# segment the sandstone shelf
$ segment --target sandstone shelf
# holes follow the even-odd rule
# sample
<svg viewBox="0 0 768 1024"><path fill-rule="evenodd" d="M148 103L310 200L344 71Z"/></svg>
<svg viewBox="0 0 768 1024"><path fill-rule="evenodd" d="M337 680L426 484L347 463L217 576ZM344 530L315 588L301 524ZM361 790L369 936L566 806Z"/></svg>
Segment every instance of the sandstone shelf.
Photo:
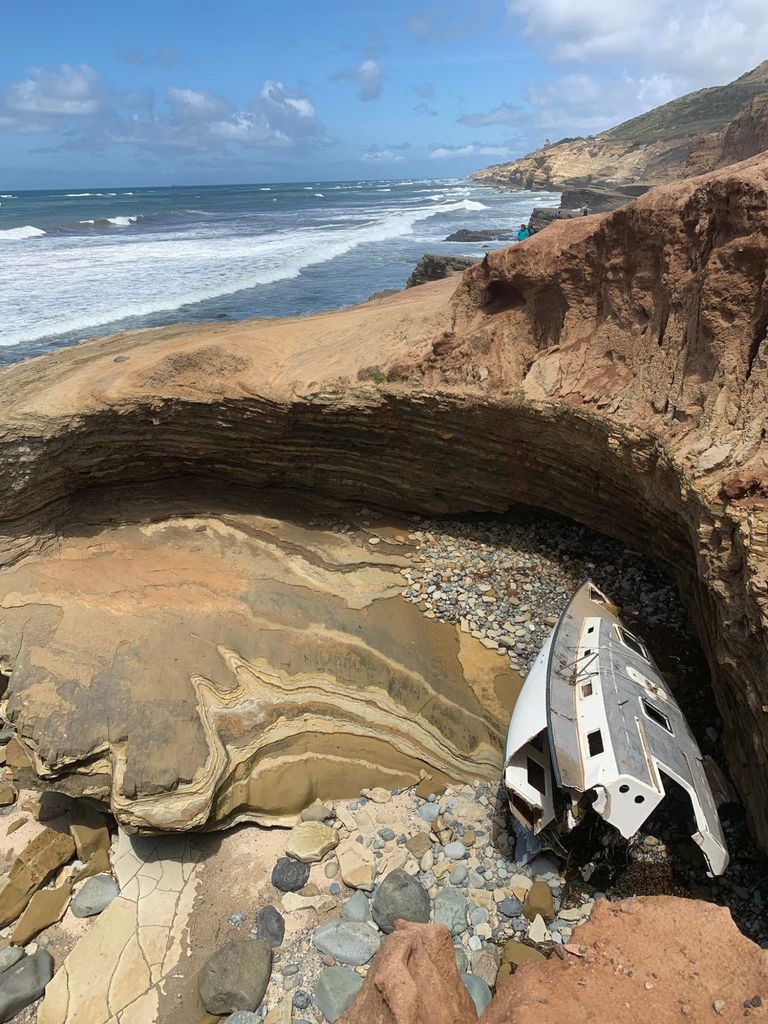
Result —
<svg viewBox="0 0 768 1024"><path fill-rule="evenodd" d="M118 818L139 828L190 828L266 812L257 764L299 757L303 735L310 759L338 734L357 737L368 719L368 761L400 775L425 765L454 778L462 758L469 773L488 777L497 769L499 724L461 671L455 635L448 669L405 663L402 635L384 637L354 587L382 599L397 568L397 548L385 552L389 567L336 546L336 559L355 558L358 584L299 532L255 520L257 498L402 512L499 511L516 500L562 512L671 565L707 652L732 772L761 842L768 847L768 610L768 159L756 158L704 177L657 188L617 212L558 223L523 244L494 253L456 280L437 282L348 310L306 318L140 331L80 345L4 371L0 445L1 663L10 674L10 712L41 773L105 787ZM308 630L306 683L312 727L306 732L270 717L295 684L299 665L282 663L273 628ZM376 691L359 674L361 645L391 681ZM410 696L393 682L404 671L427 712L407 721ZM116 613L128 643L111 643ZM242 511L241 488L255 495L253 509ZM336 693L337 717L319 709ZM140 748L154 742L156 770ZM169 748L182 733L190 738L183 751ZM271 729L269 758L256 753ZM352 713L355 688L368 708ZM255 619L266 647L254 645ZM425 648L448 651L443 639ZM151 567L161 583L151 591Z"/></svg>

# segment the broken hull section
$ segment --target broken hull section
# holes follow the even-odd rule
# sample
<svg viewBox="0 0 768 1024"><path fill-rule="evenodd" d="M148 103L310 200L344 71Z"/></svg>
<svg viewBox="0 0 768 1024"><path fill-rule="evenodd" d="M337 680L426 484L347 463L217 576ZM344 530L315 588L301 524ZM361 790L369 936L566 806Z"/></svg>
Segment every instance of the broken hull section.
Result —
<svg viewBox="0 0 768 1024"><path fill-rule="evenodd" d="M533 832L567 833L594 811L626 839L632 838L665 796L670 779L688 794L696 825L692 838L701 847L711 875L723 874L729 860L716 808L702 762L702 756L686 720L644 644L625 629L607 598L589 582L575 593L528 674L511 720L506 741L504 779L513 815Z"/></svg>

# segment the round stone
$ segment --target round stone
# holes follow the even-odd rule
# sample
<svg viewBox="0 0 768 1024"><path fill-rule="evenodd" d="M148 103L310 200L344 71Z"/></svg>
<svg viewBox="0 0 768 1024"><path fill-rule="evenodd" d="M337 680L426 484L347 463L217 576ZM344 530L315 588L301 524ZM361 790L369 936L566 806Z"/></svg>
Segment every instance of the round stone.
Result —
<svg viewBox="0 0 768 1024"><path fill-rule="evenodd" d="M313 945L322 952L331 956L340 963L355 966L360 966L369 962L377 951L381 942L381 937L365 922L334 920L315 928L312 938Z"/></svg>
<svg viewBox="0 0 768 1024"><path fill-rule="evenodd" d="M310 865L288 857L280 857L273 868L271 882L274 887L283 892L297 892L307 884L310 872Z"/></svg>
<svg viewBox="0 0 768 1024"><path fill-rule="evenodd" d="M434 904L434 923L445 925L455 937L467 930L467 898L460 892L450 889L442 889L437 894Z"/></svg>
<svg viewBox="0 0 768 1024"><path fill-rule="evenodd" d="M395 921L399 919L421 923L428 923L430 916L430 903L429 896L420 882L401 869L394 869L383 879L374 896L371 906L373 917L380 929L387 934L394 930Z"/></svg>
<svg viewBox="0 0 768 1024"><path fill-rule="evenodd" d="M491 1001L492 997L491 991L488 985L478 975L466 973L460 976L472 999L476 1009L478 1016L480 1016Z"/></svg>
<svg viewBox="0 0 768 1024"><path fill-rule="evenodd" d="M106 874L100 874L85 880L76 893L70 904L70 908L76 917L83 918L97 915L103 911L119 893L119 887L112 877Z"/></svg>

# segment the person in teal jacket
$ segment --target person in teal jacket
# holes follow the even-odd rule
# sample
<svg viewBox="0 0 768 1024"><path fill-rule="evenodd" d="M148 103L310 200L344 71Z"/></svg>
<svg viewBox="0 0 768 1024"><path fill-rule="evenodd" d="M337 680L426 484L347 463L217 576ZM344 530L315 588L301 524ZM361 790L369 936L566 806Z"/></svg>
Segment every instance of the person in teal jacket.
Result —
<svg viewBox="0 0 768 1024"><path fill-rule="evenodd" d="M520 229L517 235L517 240L522 241L530 237L530 232L525 224L521 224Z"/></svg>

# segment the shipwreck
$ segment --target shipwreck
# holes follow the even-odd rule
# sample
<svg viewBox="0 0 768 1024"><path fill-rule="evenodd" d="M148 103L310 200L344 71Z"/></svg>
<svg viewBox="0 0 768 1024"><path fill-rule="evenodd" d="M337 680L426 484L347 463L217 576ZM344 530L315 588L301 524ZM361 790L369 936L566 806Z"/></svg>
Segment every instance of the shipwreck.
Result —
<svg viewBox="0 0 768 1024"><path fill-rule="evenodd" d="M504 782L513 816L536 834L545 833L557 841L595 814L627 841L633 837L667 794L671 781L688 795L696 825L692 837L704 854L710 876L724 873L729 857L699 747L681 710L643 641L627 630L607 597L589 581L577 590L549 636L526 679L509 725L505 753Z"/></svg>

